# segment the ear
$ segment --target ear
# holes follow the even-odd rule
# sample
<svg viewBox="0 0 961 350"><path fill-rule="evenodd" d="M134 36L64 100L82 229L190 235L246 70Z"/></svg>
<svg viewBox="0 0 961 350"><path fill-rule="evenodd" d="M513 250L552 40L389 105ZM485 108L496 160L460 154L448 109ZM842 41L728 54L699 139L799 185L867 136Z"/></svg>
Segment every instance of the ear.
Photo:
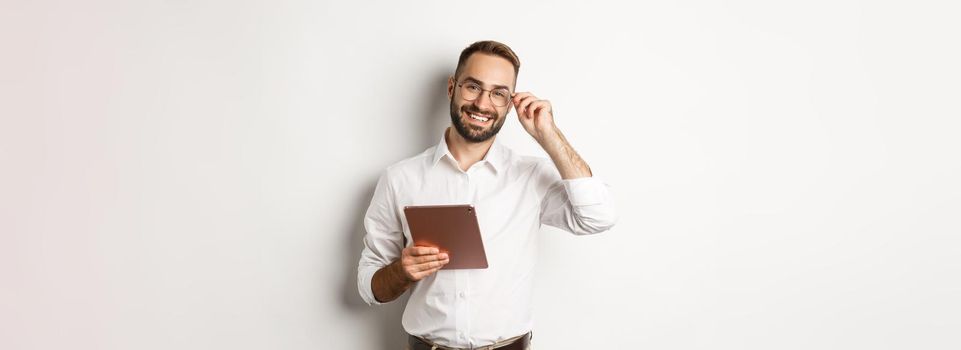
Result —
<svg viewBox="0 0 961 350"><path fill-rule="evenodd" d="M455 80L453 75L449 77L448 81L447 92L449 100L453 98Z"/></svg>

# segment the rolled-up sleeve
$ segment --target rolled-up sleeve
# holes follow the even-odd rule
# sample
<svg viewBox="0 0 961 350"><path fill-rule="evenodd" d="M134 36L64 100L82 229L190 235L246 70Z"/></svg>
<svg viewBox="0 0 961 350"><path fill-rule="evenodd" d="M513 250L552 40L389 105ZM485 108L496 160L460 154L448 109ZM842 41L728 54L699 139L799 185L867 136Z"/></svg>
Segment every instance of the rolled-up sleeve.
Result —
<svg viewBox="0 0 961 350"><path fill-rule="evenodd" d="M540 220L542 224L552 226L567 231L576 235L583 235L594 234L606 231L613 227L617 220L617 215L609 186L604 181L597 177L588 177L564 180L559 177L556 169L551 162L548 169L541 168L540 182L545 180L547 189L542 199Z"/></svg>
<svg viewBox="0 0 961 350"><path fill-rule="evenodd" d="M371 287L373 275L380 269L399 258L404 244L404 238L401 219L396 208L395 197L389 178L389 171L383 174L378 181L370 204L364 218L364 225L366 232L364 239L364 248L361 254L357 272L359 294L368 305L379 305L384 304L376 300Z"/></svg>

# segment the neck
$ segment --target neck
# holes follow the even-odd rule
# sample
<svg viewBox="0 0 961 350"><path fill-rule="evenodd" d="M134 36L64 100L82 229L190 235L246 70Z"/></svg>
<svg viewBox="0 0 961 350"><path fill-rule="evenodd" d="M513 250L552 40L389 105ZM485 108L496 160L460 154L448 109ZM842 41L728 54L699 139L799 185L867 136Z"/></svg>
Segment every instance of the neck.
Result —
<svg viewBox="0 0 961 350"><path fill-rule="evenodd" d="M484 158L492 145L497 135L483 142L475 143L464 139L453 127L449 127L445 133L445 141L449 150L458 163L462 171L466 171L471 166Z"/></svg>

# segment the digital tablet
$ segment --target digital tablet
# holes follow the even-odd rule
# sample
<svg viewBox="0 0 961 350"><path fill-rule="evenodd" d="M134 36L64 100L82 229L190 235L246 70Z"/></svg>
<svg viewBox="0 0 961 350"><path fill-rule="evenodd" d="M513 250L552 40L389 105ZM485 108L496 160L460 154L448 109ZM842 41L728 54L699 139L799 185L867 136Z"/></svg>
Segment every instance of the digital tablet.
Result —
<svg viewBox="0 0 961 350"><path fill-rule="evenodd" d="M413 240L413 245L420 246L437 247L440 251L449 254L449 263L440 269L483 269L488 267L485 251L477 220L475 208L471 205L438 205L434 206L405 206L404 210Z"/></svg>

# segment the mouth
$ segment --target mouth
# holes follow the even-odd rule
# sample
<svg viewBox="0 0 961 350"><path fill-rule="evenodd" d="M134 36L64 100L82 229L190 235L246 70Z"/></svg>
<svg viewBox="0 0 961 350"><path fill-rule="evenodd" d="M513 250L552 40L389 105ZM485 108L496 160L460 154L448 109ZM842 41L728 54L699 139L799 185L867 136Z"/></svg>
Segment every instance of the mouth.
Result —
<svg viewBox="0 0 961 350"><path fill-rule="evenodd" d="M467 120L474 124L481 125L487 125L494 119L486 115L467 112L463 112L463 114Z"/></svg>

